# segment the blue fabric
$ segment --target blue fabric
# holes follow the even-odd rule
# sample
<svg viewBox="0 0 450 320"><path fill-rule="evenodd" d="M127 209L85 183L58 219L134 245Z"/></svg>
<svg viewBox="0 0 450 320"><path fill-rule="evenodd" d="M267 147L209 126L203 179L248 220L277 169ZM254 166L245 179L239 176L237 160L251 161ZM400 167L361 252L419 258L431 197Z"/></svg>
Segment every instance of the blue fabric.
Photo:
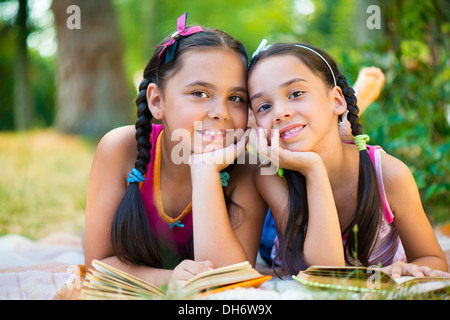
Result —
<svg viewBox="0 0 450 320"><path fill-rule="evenodd" d="M259 252L262 258L268 265L272 266L272 261L271 254L275 239L277 235L274 220L269 209L266 216L263 228L260 245Z"/></svg>
<svg viewBox="0 0 450 320"><path fill-rule="evenodd" d="M220 172L221 183L223 187L227 187L228 185L228 181L230 178L230 176L228 172Z"/></svg>

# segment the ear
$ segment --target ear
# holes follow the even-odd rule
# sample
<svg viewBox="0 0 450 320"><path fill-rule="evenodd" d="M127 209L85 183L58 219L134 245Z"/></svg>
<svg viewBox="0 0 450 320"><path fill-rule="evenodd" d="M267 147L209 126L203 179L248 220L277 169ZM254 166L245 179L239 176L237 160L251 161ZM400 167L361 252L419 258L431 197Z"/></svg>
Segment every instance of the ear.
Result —
<svg viewBox="0 0 450 320"><path fill-rule="evenodd" d="M346 100L341 88L339 86L335 86L333 89L334 101L334 105L333 110L334 114L340 115L344 113L347 109L347 105Z"/></svg>
<svg viewBox="0 0 450 320"><path fill-rule="evenodd" d="M148 107L154 118L160 120L164 117L163 104L163 98L162 93L159 87L154 83L150 83L148 86L146 94Z"/></svg>

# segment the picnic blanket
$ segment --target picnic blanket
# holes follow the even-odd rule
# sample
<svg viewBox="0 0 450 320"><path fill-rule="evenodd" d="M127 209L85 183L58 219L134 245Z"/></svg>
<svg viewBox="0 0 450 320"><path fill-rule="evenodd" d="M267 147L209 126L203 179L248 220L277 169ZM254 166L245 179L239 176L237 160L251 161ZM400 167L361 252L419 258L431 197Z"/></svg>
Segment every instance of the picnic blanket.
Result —
<svg viewBox="0 0 450 320"><path fill-rule="evenodd" d="M81 236L66 234L53 234L41 240L33 241L19 235L7 235L0 238L0 300L26 300L77 299L80 290L76 282L84 271L78 267L84 265L84 257ZM219 293L209 299L241 300L256 299L264 300L317 299L325 299L325 297L299 286L297 282L289 278L280 279L275 275L272 280L268 281L258 288L239 288ZM450 265L450 232L448 235L437 231L436 235ZM270 273L271 269L259 259L256 268L263 273Z"/></svg>
<svg viewBox="0 0 450 320"><path fill-rule="evenodd" d="M74 274L69 267L73 265L80 265L84 264L84 255L81 241L81 237L68 234L54 234L41 240L33 241L22 236L12 234L4 236L0 238L0 299L25 300L44 300L53 299L58 291L65 286L66 283Z"/></svg>

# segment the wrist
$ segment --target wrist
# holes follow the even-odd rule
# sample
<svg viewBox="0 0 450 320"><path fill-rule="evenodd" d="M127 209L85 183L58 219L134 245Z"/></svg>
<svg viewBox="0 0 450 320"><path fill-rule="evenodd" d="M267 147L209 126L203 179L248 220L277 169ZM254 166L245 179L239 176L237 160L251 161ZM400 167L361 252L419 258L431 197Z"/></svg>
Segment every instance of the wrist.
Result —
<svg viewBox="0 0 450 320"><path fill-rule="evenodd" d="M327 177L327 170L319 155L318 159L315 159L310 165L307 170L303 170L305 171L303 174L307 180L316 179L323 177Z"/></svg>
<svg viewBox="0 0 450 320"><path fill-rule="evenodd" d="M204 179L208 179L215 178L219 179L219 170L218 172L215 166L213 166L205 164L195 164L190 166L191 176L192 183L193 181L199 180L204 181Z"/></svg>
<svg viewBox="0 0 450 320"><path fill-rule="evenodd" d="M321 157L317 153L311 152L301 152L299 153L294 153L294 157L286 161L286 169L289 169L297 171L304 175L306 179L311 179L316 178L320 176L327 172L324 164Z"/></svg>

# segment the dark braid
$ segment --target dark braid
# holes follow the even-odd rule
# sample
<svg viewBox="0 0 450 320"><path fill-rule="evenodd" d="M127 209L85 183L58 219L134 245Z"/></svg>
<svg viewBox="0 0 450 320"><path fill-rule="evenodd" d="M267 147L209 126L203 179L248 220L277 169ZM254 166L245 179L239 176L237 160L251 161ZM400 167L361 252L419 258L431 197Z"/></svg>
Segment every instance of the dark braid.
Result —
<svg viewBox="0 0 450 320"><path fill-rule="evenodd" d="M155 267L161 267L163 262L161 254L160 245L154 235L150 232L150 228L140 193L139 183L129 183L127 190L117 210L113 223L111 238L113 249L117 257L123 262L131 262L140 265L147 265ZM148 85L152 82L148 78L144 78L139 87L139 92L136 102L137 108L136 135L138 154L135 167L142 175L146 174L147 168L150 161L150 152L151 148L150 137L152 129L151 121L152 117L151 113L148 108L146 94ZM130 239L136 239L136 241L130 241Z"/></svg>
<svg viewBox="0 0 450 320"><path fill-rule="evenodd" d="M348 83L344 75L338 72L337 77L337 83L339 87L341 87L343 93L347 104L348 113L347 118L351 125L352 135L356 136L362 133L362 127L359 121L359 109L357 105L357 99L355 95L355 91L350 86L349 88Z"/></svg>
<svg viewBox="0 0 450 320"><path fill-rule="evenodd" d="M137 110L137 120L135 125L136 131L136 137L138 154L137 159L135 164L135 168L141 172L141 174L145 175L148 165L150 162L150 154L152 146L150 142L150 138L152 129L151 121L153 117L148 107L146 94L148 86L151 82L148 78L144 78L141 83L139 87L139 93L136 100Z"/></svg>
<svg viewBox="0 0 450 320"><path fill-rule="evenodd" d="M360 154L357 199L357 207L355 211L351 222L342 233L348 235L344 248L346 263L354 262L354 257L357 256L358 262L368 266L369 264L369 258L378 235L380 219L381 197L379 192L375 169L369 154L367 150L363 150L358 153ZM344 75L338 72L337 79L337 84L342 90L347 103L348 114L347 118L350 123L353 136L356 136L362 133L362 128L359 117L359 110L354 90L350 87ZM358 252L355 251L356 245L353 229L356 224L360 230L357 235Z"/></svg>

